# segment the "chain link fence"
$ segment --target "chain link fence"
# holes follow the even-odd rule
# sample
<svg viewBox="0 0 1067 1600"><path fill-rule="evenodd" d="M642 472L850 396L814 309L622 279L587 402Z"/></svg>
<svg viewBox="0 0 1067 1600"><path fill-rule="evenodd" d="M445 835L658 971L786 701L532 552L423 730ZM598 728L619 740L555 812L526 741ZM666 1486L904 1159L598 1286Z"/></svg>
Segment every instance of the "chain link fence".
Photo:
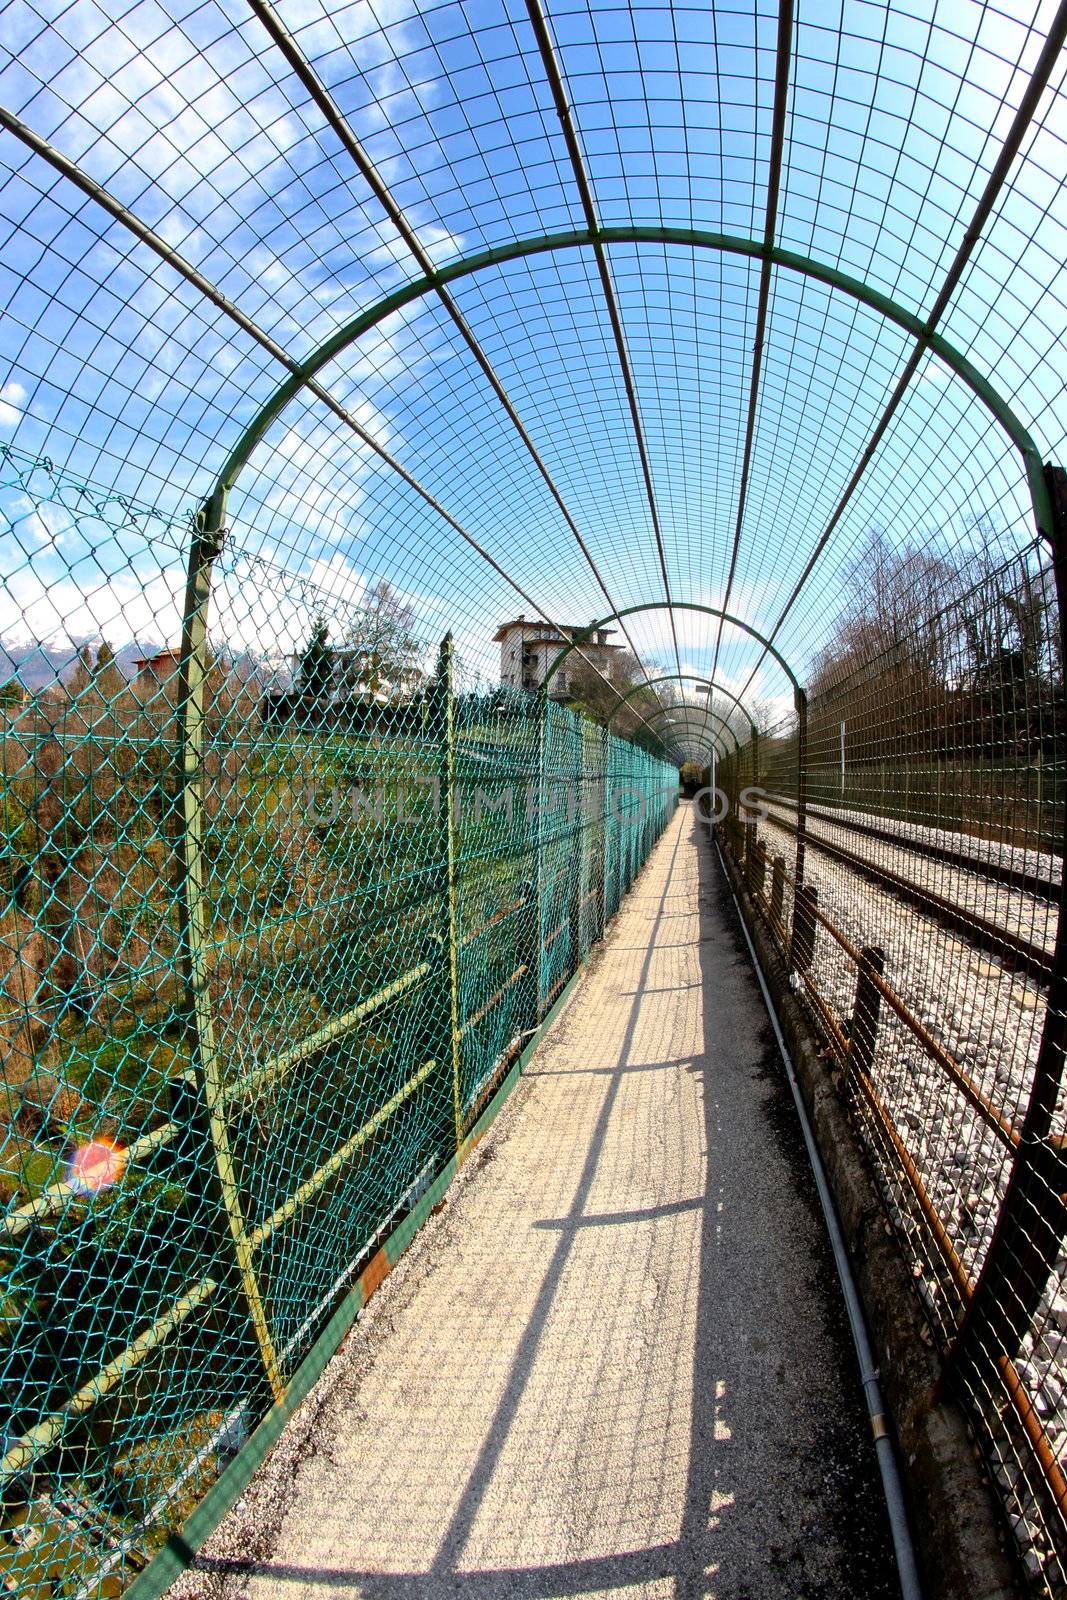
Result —
<svg viewBox="0 0 1067 1600"><path fill-rule="evenodd" d="M291 1393L324 1335L380 1281L407 1231L467 1149L480 1118L612 915L672 812L678 771L539 695L460 687L450 637L436 650L405 638L403 676L387 660L407 619L365 599L342 617L308 581L226 545L210 569L197 565L198 522L174 521L6 452L0 489L8 533L28 551L10 592L39 607L28 553L39 521L61 532L74 583L95 565L145 631L181 627L166 645L120 660L101 644L75 652L41 688L10 684L0 714L3 903L0 920L0 1037L3 1047L0 1481L5 1591L28 1597L118 1594L182 1522L267 1412ZM308 641L296 665L279 662L269 620L299 616ZM326 648L327 624L352 643L342 652Z"/></svg>

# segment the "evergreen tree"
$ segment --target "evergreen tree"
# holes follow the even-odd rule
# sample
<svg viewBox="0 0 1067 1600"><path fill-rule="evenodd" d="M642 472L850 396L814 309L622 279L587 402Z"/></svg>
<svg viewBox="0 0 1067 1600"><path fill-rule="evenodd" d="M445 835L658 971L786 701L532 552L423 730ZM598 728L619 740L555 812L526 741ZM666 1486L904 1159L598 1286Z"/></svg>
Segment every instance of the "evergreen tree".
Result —
<svg viewBox="0 0 1067 1600"><path fill-rule="evenodd" d="M311 637L300 659L297 675L297 688L302 695L316 699L324 698L332 686L334 671L333 655L328 643L328 626L321 613L315 620Z"/></svg>
<svg viewBox="0 0 1067 1600"><path fill-rule="evenodd" d="M106 639L102 639L98 649L93 674L94 685L106 702L112 703L124 692L127 686L126 679L117 665L113 651Z"/></svg>

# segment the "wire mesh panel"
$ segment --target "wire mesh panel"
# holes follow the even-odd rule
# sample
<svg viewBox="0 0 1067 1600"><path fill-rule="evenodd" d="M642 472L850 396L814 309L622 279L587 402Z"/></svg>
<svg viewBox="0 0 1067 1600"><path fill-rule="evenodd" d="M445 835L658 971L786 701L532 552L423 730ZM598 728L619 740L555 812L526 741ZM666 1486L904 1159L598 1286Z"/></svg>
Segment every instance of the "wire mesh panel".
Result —
<svg viewBox="0 0 1067 1600"><path fill-rule="evenodd" d="M738 758L742 779L759 765L760 797L749 824L724 829L724 837L765 914L840 1075L840 1085L873 1156L930 1325L984 1440L1033 1575L1060 1594L1067 1562L1066 1423L1059 1342L1064 1270L1060 1152L1064 1099L1056 954L1062 886L1063 774L1067 754L1060 610L1052 566L1039 544L1004 563L978 559L966 569L928 559L875 567L857 605L817 668L808 697L804 760L793 721L767 729Z"/></svg>
<svg viewBox="0 0 1067 1600"><path fill-rule="evenodd" d="M544 705L544 750L539 829L541 916L541 975L539 1007L542 1012L554 1002L572 968L576 957L578 863L582 833L580 817L582 736L579 722L549 700Z"/></svg>
<svg viewBox="0 0 1067 1600"><path fill-rule="evenodd" d="M513 1056L536 1021L541 925L536 902L539 865L537 803L542 745L542 721L538 701L520 693L499 691L460 697L456 707L456 792L460 810L458 825L458 921L461 1090L459 1112L464 1131L492 1087L494 1076Z"/></svg>
<svg viewBox="0 0 1067 1600"><path fill-rule="evenodd" d="M456 691L453 645L404 640L407 682L396 685L398 636L409 624L378 595L350 603L233 542L213 562L209 628L196 634L191 583L181 642L118 662L105 645L79 650L45 691L6 698L0 725L3 791L2 1035L4 1044L1 1257L5 1278L0 1350L4 1381L0 1482L7 1530L1 1555L6 1588L25 1596L116 1592L176 1527L296 1373L340 1301L393 1229L458 1152L493 1091L604 926L599 901L604 807L584 804L584 781L601 801L607 760L648 792L668 790L677 772L643 754L631 773L627 746L544 697L507 689ZM199 529L75 483L48 467L6 458L5 508L14 519L62 514L72 560L124 566L133 600L166 627L182 616L180 575ZM631 871L661 832L669 810L660 800L629 844ZM303 646L283 681L272 634L294 616Z"/></svg>
<svg viewBox="0 0 1067 1600"><path fill-rule="evenodd" d="M668 812L676 772L714 775L730 801L721 827L836 1058L937 1336L991 1451L1038 1593L1063 1588L1060 1483L1060 1092L1065 980L1063 654L1053 579L1066 550L1064 351L1067 323L1064 3L631 4L616 0L388 4L0 0L0 304L3 568L0 614L3 859L0 1002L7 1132L0 1161L8 1245L1 1351L10 1371L0 1563L23 1592L123 1581L296 1368L327 1306L457 1143L626 892ZM745 789L770 791L766 817L743 811Z"/></svg>
<svg viewBox="0 0 1067 1600"><path fill-rule="evenodd" d="M605 887L605 812L607 775L606 764L609 736L592 722L586 721L582 727L582 783L580 792L581 830L579 897L579 948L583 959L596 941L602 936L605 919L604 891Z"/></svg>

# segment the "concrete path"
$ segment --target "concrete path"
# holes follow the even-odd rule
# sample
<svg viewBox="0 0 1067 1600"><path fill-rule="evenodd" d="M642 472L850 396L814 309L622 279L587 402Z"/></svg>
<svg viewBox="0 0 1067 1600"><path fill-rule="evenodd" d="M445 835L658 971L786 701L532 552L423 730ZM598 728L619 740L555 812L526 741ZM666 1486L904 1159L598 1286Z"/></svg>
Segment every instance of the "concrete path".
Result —
<svg viewBox="0 0 1067 1600"><path fill-rule="evenodd" d="M527 1078L450 1199L379 1294L331 1368L330 1389L299 1449L283 1447L180 1587L185 1594L297 1600L349 1597L702 1596L720 1600L873 1600L896 1593L873 1462L835 1282L792 1109L725 884L688 807L679 811L622 908L573 1003L533 1060Z"/></svg>

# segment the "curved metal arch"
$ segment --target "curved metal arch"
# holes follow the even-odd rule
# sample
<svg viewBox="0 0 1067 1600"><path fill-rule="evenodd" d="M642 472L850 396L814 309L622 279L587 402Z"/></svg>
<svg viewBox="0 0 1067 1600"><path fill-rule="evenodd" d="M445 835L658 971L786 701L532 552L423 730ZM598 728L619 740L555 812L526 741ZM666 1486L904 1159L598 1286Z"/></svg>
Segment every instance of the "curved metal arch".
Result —
<svg viewBox="0 0 1067 1600"><path fill-rule="evenodd" d="M727 720L717 713L710 707L705 709L694 707L690 708L699 715L701 711L705 719L705 725L708 718L716 716L722 729L730 733L734 740L735 751L731 752L722 748L721 744L716 743L716 749L721 758L725 760L733 753L739 753L742 747ZM650 728L660 718L670 715L678 707L662 706L650 713L648 720ZM715 730L716 736L719 730Z"/></svg>
<svg viewBox="0 0 1067 1600"><path fill-rule="evenodd" d="M325 341L278 386L242 435L218 477L211 499L220 505L269 426L322 366L391 314L415 302L437 288L490 267L557 250L612 243L652 243L713 250L760 259L821 282L865 304L918 339L952 370L986 406L1022 457L1038 528L1047 540L1053 537L1054 520L1040 452L1029 430L987 377L939 333L927 330L921 317L889 296L828 263L751 238L707 230L657 226L620 226L576 229L518 240L477 252L413 280L359 314Z"/></svg>
<svg viewBox="0 0 1067 1600"><path fill-rule="evenodd" d="M723 695L735 705L746 718L752 731L757 732L754 721L741 699L712 681L704 674L684 672L680 673L666 673L632 685L624 695L620 694L604 723L608 728L620 709L637 693L644 689L649 689L661 683L685 680L701 683L709 683L714 692Z"/></svg>
<svg viewBox="0 0 1067 1600"><path fill-rule="evenodd" d="M565 658L574 650L588 643L593 635L613 621L652 610L683 610L694 611L722 619L725 624L735 626L756 640L778 662L793 688L795 697L803 694L803 688L787 660L772 642L751 625L719 608L696 602L676 600L668 600L643 603L621 609L590 624L579 632L554 658L544 679L544 686L547 686Z"/></svg>

